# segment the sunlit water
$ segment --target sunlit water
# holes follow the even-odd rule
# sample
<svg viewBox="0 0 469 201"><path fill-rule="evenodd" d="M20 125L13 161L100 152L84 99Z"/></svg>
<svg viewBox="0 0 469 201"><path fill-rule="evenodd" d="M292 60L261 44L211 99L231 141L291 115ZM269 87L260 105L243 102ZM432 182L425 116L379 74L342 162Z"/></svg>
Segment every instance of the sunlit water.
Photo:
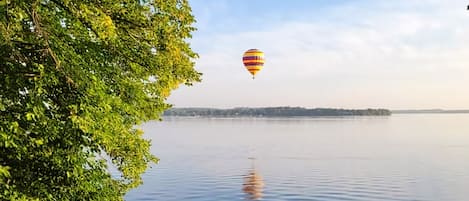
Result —
<svg viewBox="0 0 469 201"><path fill-rule="evenodd" d="M152 139L152 152L162 160L144 175L144 184L138 188L129 192L125 198L130 201L145 200L173 201L188 200L264 200L369 201L469 201L469 114L407 114L387 117L305 118L220 119L200 118L167 118L162 122L150 122L143 126L147 138Z"/></svg>

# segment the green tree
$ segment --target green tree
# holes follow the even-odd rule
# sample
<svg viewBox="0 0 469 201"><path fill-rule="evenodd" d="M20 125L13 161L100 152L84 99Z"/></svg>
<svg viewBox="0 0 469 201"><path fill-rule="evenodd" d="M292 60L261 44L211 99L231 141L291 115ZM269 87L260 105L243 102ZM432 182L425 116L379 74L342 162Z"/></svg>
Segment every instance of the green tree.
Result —
<svg viewBox="0 0 469 201"><path fill-rule="evenodd" d="M191 49L187 41L194 29L192 25L194 18L187 0L0 0L0 200L121 200L126 192L142 183L141 175L151 163L159 160L149 152L150 141L142 139L142 131L135 126L145 121L158 118L169 106L165 101L171 91L181 85L200 81L200 73L195 71L193 61L197 56ZM108 169L109 163L116 167L118 174L111 174Z"/></svg>

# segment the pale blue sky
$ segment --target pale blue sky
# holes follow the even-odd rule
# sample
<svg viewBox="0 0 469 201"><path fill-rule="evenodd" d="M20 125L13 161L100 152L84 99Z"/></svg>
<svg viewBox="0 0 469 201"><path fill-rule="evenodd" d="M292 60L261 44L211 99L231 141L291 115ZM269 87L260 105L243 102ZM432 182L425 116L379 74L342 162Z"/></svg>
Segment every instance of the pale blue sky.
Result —
<svg viewBox="0 0 469 201"><path fill-rule="evenodd" d="M196 68L203 73L203 81L191 87L183 87L173 92L168 101L176 107L214 107L223 108L240 107L285 106L362 108L375 107L395 109L405 109L442 108L446 109L469 108L469 12L465 9L469 2L464 0L296 0L289 1L278 0L190 0L197 21L195 25L198 29L190 41L194 50L201 56L196 62ZM253 81L250 75L243 67L241 57L244 51L251 48L259 48L265 52L266 63L263 69Z"/></svg>

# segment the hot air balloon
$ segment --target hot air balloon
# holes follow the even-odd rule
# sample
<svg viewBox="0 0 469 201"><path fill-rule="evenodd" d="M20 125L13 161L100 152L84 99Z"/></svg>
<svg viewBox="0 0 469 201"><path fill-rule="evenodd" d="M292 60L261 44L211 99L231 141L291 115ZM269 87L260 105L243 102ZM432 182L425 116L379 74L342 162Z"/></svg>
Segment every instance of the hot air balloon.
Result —
<svg viewBox="0 0 469 201"><path fill-rule="evenodd" d="M264 58L264 53L261 51L257 49L250 49L246 51L243 56L243 63L248 71L253 75L253 79L254 79L256 74L262 69L265 61Z"/></svg>

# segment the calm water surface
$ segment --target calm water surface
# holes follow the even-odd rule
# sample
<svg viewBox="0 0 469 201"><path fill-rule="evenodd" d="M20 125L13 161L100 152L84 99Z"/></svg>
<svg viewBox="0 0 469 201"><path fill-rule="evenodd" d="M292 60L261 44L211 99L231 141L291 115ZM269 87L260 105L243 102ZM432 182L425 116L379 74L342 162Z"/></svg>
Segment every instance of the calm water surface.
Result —
<svg viewBox="0 0 469 201"><path fill-rule="evenodd" d="M257 200L374 201L469 201L469 114L407 114L387 117L308 118L233 119L187 118L167 118L162 122L150 122L143 126L147 137L153 141L152 152L162 160L145 174L143 185L129 193L125 198L130 201L151 200L167 201L194 200Z"/></svg>

